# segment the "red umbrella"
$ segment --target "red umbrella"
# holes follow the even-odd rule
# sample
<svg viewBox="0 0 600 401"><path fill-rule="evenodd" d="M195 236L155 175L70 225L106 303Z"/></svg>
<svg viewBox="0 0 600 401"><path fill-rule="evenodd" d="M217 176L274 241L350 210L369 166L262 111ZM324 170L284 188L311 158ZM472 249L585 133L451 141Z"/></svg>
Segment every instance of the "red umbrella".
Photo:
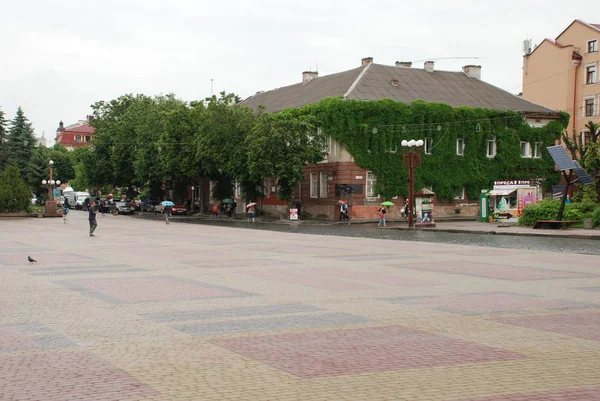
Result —
<svg viewBox="0 0 600 401"><path fill-rule="evenodd" d="M345 200L339 200L338 203L341 204L345 204L348 202Z"/></svg>

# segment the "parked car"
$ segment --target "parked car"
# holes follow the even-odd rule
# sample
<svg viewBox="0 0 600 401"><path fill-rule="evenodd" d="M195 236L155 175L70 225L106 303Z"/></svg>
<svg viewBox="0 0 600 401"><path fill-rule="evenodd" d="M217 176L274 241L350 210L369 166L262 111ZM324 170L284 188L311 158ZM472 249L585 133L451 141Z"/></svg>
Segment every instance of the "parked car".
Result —
<svg viewBox="0 0 600 401"><path fill-rule="evenodd" d="M134 214L134 208L130 206L129 202L125 201L116 201L115 204L119 214Z"/></svg>
<svg viewBox="0 0 600 401"><path fill-rule="evenodd" d="M176 205L171 207L171 214L174 215L178 214L179 215L185 215L187 214L187 210L185 206L176 204Z"/></svg>
<svg viewBox="0 0 600 401"><path fill-rule="evenodd" d="M69 203L74 206L77 210L84 210L85 204L85 200L90 198L91 197L89 193L87 192L73 192L69 198Z"/></svg>

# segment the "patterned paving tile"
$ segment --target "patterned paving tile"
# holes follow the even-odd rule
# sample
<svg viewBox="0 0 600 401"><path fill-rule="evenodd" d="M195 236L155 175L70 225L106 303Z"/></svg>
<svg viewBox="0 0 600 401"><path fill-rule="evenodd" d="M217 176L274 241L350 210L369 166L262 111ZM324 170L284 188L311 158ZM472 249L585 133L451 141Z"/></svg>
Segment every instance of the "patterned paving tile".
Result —
<svg viewBox="0 0 600 401"><path fill-rule="evenodd" d="M224 297L234 297L247 296L252 294L240 290L169 276L156 276L152 277L116 278L71 280L55 282L57 284L89 296L113 303L133 303L171 301L201 299Z"/></svg>
<svg viewBox="0 0 600 401"><path fill-rule="evenodd" d="M218 268L241 267L248 267L273 266L273 265L277 266L293 264L297 264L297 262L287 261L281 261L273 259L218 259L220 260L212 259L203 259L199 260L195 260L181 261L180 263L203 268Z"/></svg>
<svg viewBox="0 0 600 401"><path fill-rule="evenodd" d="M92 354L83 352L61 352L23 355L0 356L0 401L59 400L115 401L127 399L133 399L157 394L152 388L140 382L132 376L120 369Z"/></svg>
<svg viewBox="0 0 600 401"><path fill-rule="evenodd" d="M568 301L548 299L528 295L524 295L506 292L492 292L490 293L460 294L437 296L426 296L406 297L388 298L387 301L404 304L429 306L435 309L454 313L467 314L479 314L512 312L518 312L528 310L535 310L589 308L597 307L594 305Z"/></svg>
<svg viewBox="0 0 600 401"><path fill-rule="evenodd" d="M68 338L60 335L53 334L51 330L41 324L35 323L26 323L22 324L0 325L0 354L19 351L42 350L50 350L70 347L74 345Z"/></svg>
<svg viewBox="0 0 600 401"><path fill-rule="evenodd" d="M291 316L286 316L270 318L250 319L231 321L224 321L208 323L195 323L171 326L186 333L191 334L207 336L229 334L238 334L256 332L263 332L287 330L306 329L347 325L368 323L372 320L358 316L344 313L328 313L330 314Z"/></svg>
<svg viewBox="0 0 600 401"><path fill-rule="evenodd" d="M314 288L334 291L355 290L371 289L377 287L364 283L355 282L338 278L328 278L316 275L312 272L306 271L298 272L280 269L273 270L251 271L239 272L242 274L254 277L280 282Z"/></svg>
<svg viewBox="0 0 600 401"><path fill-rule="evenodd" d="M216 339L210 340L215 344L302 378L309 378L412 369L524 359L523 355L513 352L437 335L401 326L389 326L383 327L334 330L330 331Z"/></svg>
<svg viewBox="0 0 600 401"><path fill-rule="evenodd" d="M30 264L27 260L28 253L0 254L0 264L8 266L16 266L21 265L26 266L53 265L58 265L74 263L90 263L96 261L96 263L99 259L91 257L87 257L69 253L57 252L38 252L29 254L33 259L37 260L38 265Z"/></svg>
<svg viewBox="0 0 600 401"><path fill-rule="evenodd" d="M525 267L521 267L498 264L466 262L462 261L455 262L449 261L450 262L438 263L402 264L394 265L397 267L411 269L424 270L480 277L518 281L568 278L580 278L597 277L597 275L582 273Z"/></svg>
<svg viewBox="0 0 600 401"><path fill-rule="evenodd" d="M587 291L596 292L600 292L600 286L596 287L582 287L576 289Z"/></svg>
<svg viewBox="0 0 600 401"><path fill-rule="evenodd" d="M370 271L366 272L343 268L327 267L321 270L327 277L341 277L347 279L375 284L379 284L392 286L411 287L423 287L439 285L441 283L433 281L416 279L411 277L376 272Z"/></svg>
<svg viewBox="0 0 600 401"><path fill-rule="evenodd" d="M585 388L566 389L544 392L529 393L509 394L498 396L460 400L461 401L600 401L600 387L583 387Z"/></svg>
<svg viewBox="0 0 600 401"><path fill-rule="evenodd" d="M101 269L94 269L72 270L60 270L58 269L42 271L32 272L27 273L33 276L54 276L75 275L98 274L109 274L120 273L137 272L141 272L146 271L145 269L133 268L126 269L115 269L111 270Z"/></svg>
<svg viewBox="0 0 600 401"><path fill-rule="evenodd" d="M200 320L258 316L262 316L297 313L322 311L322 309L310 305L296 304L287 304L283 305L251 306L248 307L228 308L205 310L196 310L173 312L166 312L146 314L140 315L148 319L160 322L172 322L192 320Z"/></svg>
<svg viewBox="0 0 600 401"><path fill-rule="evenodd" d="M497 322L527 328L550 332L558 333L574 337L591 340L600 341L600 312L591 312L589 313L560 314L537 316L509 317L490 319Z"/></svg>

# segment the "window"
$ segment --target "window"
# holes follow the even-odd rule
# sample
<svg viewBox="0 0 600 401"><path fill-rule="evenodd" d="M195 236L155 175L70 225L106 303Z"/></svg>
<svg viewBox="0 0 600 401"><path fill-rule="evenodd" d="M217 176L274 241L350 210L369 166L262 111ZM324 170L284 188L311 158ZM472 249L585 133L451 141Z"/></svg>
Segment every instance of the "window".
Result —
<svg viewBox="0 0 600 401"><path fill-rule="evenodd" d="M496 153L496 138L495 135L492 139L488 139L487 144L487 157L491 158L495 157Z"/></svg>
<svg viewBox="0 0 600 401"><path fill-rule="evenodd" d="M581 134L581 145L584 146L590 143L591 141L591 133L587 130L583 130Z"/></svg>
<svg viewBox="0 0 600 401"><path fill-rule="evenodd" d="M592 98L590 99L585 99L585 108L584 112L586 117L590 117L594 115L594 99Z"/></svg>
<svg viewBox="0 0 600 401"><path fill-rule="evenodd" d="M586 70L585 68L586 74L585 83L588 84L592 84L596 83L596 66L594 65L589 65L591 66L586 66Z"/></svg>
<svg viewBox="0 0 600 401"><path fill-rule="evenodd" d="M465 188L461 188L463 189L453 198L456 200L464 200L465 198Z"/></svg>
<svg viewBox="0 0 600 401"><path fill-rule="evenodd" d="M395 144L391 146L390 151L392 153L396 153L397 151L397 144Z"/></svg>
<svg viewBox="0 0 600 401"><path fill-rule="evenodd" d="M76 135L75 137L75 141L78 143L82 142L81 141L81 137L80 135Z"/></svg>
<svg viewBox="0 0 600 401"><path fill-rule="evenodd" d="M536 158L541 158L542 156L542 147L543 143L541 142L535 142L533 152L533 157Z"/></svg>
<svg viewBox="0 0 600 401"><path fill-rule="evenodd" d="M240 183L236 181L235 184L235 197L240 198L241 196L241 185Z"/></svg>
<svg viewBox="0 0 600 401"><path fill-rule="evenodd" d="M91 140L91 136L87 135L89 136L85 136L85 142L90 142Z"/></svg>
<svg viewBox="0 0 600 401"><path fill-rule="evenodd" d="M520 142L521 152L521 158L530 158L531 156L531 147L529 142L522 141Z"/></svg>
<svg viewBox="0 0 600 401"><path fill-rule="evenodd" d="M263 182L263 194L265 198L269 198L270 196L270 180L269 178L265 178Z"/></svg>
<svg viewBox="0 0 600 401"><path fill-rule="evenodd" d="M318 174L316 173L310 173L310 197L313 198L317 198L318 196Z"/></svg>
<svg viewBox="0 0 600 401"><path fill-rule="evenodd" d="M375 174L372 172L368 171L366 177L366 197L369 198L373 198L377 197L376 191L376 187L377 181Z"/></svg>
<svg viewBox="0 0 600 401"><path fill-rule="evenodd" d="M593 53L598 51L598 41L596 40L592 40L587 42L587 53Z"/></svg>
<svg viewBox="0 0 600 401"><path fill-rule="evenodd" d="M328 194L328 176L327 172L321 172L320 175L320 180L319 197L322 198L327 198Z"/></svg>
<svg viewBox="0 0 600 401"><path fill-rule="evenodd" d="M424 145L424 149L425 154L431 154L432 149L433 145L433 139L431 138L425 138Z"/></svg>
<svg viewBox="0 0 600 401"><path fill-rule="evenodd" d="M464 139L462 138L457 138L456 145L456 154L461 156L464 155Z"/></svg>

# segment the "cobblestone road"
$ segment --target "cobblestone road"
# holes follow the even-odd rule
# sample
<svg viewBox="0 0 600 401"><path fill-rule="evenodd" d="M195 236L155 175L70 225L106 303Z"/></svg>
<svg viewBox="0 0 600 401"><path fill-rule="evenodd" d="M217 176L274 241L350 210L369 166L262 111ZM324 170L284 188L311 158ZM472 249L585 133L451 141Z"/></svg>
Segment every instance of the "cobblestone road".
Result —
<svg viewBox="0 0 600 401"><path fill-rule="evenodd" d="M515 401L600 401L600 256L424 243L296 234L204 225L176 224L118 216L99 216L96 237L88 237L86 214L73 211L66 226L61 219L0 219L0 401L237 400L288 401L298 400ZM39 262L29 265L28 254Z"/></svg>

